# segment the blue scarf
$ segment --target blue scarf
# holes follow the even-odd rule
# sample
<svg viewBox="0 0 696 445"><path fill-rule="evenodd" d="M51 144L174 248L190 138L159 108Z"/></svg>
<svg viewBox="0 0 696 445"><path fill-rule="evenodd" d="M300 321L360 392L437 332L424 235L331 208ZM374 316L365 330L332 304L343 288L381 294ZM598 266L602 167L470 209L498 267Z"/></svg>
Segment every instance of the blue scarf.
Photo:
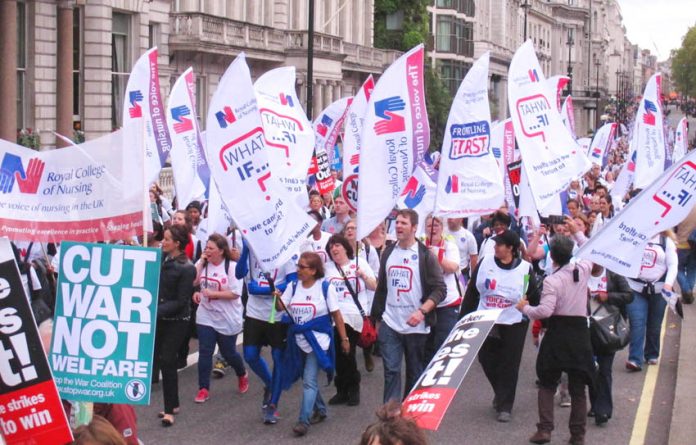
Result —
<svg viewBox="0 0 696 445"><path fill-rule="evenodd" d="M313 319L303 324L293 323L286 314L281 322L290 323L287 334L287 344L282 356L281 367L282 371L281 376L281 383L282 389L287 390L292 386L292 384L302 377L304 366L304 354L297 344L295 334L302 334L309 344L317 357L320 368L327 373L328 383L329 385L333 379L335 368L335 357L333 327L330 315L327 314ZM328 351L324 351L320 346L312 330L329 335L330 341Z"/></svg>

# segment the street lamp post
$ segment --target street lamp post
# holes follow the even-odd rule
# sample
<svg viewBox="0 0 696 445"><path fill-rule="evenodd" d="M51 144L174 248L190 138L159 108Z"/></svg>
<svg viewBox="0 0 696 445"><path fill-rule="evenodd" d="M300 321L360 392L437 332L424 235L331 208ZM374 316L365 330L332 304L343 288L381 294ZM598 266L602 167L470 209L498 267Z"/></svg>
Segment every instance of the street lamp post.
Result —
<svg viewBox="0 0 696 445"><path fill-rule="evenodd" d="M314 0L308 0L308 26L307 71L307 91L306 114L311 122L313 115L312 103L313 105L313 69L314 35L314 20L315 4Z"/></svg>
<svg viewBox="0 0 696 445"><path fill-rule="evenodd" d="M566 43L568 46L568 62L567 71L569 79L568 86L568 94L570 95L572 92L572 86L573 78L572 74L573 72L571 60L572 55L571 51L574 44L572 29L570 27L568 30L568 39Z"/></svg>
<svg viewBox="0 0 696 445"><path fill-rule="evenodd" d="M601 61L597 58L595 59L596 75L596 87L595 96L596 100L595 119L595 133L599 126L599 101L600 97L599 88L599 69L601 65Z"/></svg>
<svg viewBox="0 0 696 445"><path fill-rule="evenodd" d="M528 15L528 11L532 6L532 4L528 1L530 0L524 0L524 2L520 6L524 11L524 18L523 43L526 42L527 38L527 27Z"/></svg>

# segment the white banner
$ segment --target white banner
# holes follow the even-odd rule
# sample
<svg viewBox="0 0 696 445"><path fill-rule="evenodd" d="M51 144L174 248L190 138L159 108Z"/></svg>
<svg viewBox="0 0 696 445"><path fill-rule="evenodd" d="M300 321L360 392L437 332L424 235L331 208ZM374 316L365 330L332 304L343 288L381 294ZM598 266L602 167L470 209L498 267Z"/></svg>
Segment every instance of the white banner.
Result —
<svg viewBox="0 0 696 445"><path fill-rule="evenodd" d="M343 140L343 176L344 184L348 182L358 185L359 162L363 125L367 109L367 105L374 88L374 81L372 76L370 75L363 84L358 92L354 97L346 114L344 135ZM347 191L343 196L349 206L353 211L357 210L357 193L351 193L349 187L346 187Z"/></svg>
<svg viewBox="0 0 696 445"><path fill-rule="evenodd" d="M450 217L464 217L485 215L495 212L502 204L505 198L502 176L490 147L490 111L488 99L488 73L490 53L487 52L475 62L466 75L459 88L452 104L444 136L437 188L435 214Z"/></svg>
<svg viewBox="0 0 696 445"><path fill-rule="evenodd" d="M142 233L144 197L145 193L143 165L142 120L136 120L125 128L90 141L56 150L44 151L35 151L0 139L0 150L3 156L0 171L0 236L6 236L13 240L21 240L41 242L56 242L71 240L91 242L121 239Z"/></svg>
<svg viewBox="0 0 696 445"><path fill-rule="evenodd" d="M419 216L419 224L417 230L417 236L423 235L425 228L425 220L428 214L432 213L435 205L436 188L436 184L424 168L424 163L420 163L416 168L413 173L397 202L397 206L402 209L409 208L415 210Z"/></svg>
<svg viewBox="0 0 696 445"><path fill-rule="evenodd" d="M636 150L636 160L634 182L634 188L645 188L664 172L665 158L665 144L663 126L663 115L660 103L661 93L661 73L656 73L650 79L646 85L645 91L636 114L633 136L630 142L630 150Z"/></svg>
<svg viewBox="0 0 696 445"><path fill-rule="evenodd" d="M562 104L561 99L563 91L566 86L570 80L570 78L566 76L562 75L556 75L547 79L546 83L551 92L555 98L557 107L560 113L562 109Z"/></svg>
<svg viewBox="0 0 696 445"><path fill-rule="evenodd" d="M685 156L688 150L688 122L686 116L679 121L675 130L675 135L673 155L673 162L677 162L684 156Z"/></svg>
<svg viewBox="0 0 696 445"><path fill-rule="evenodd" d="M617 123L607 123L598 129L591 141L587 154L591 162L602 167L604 166L607 152L610 145L614 140L614 138L617 127Z"/></svg>
<svg viewBox="0 0 696 445"><path fill-rule="evenodd" d="M358 238L365 237L389 214L413 172L415 166L423 157L429 146L430 136L424 93L424 45L419 45L403 55L388 68L380 78L369 101L364 123L359 169L361 179L359 187L357 220L358 226Z"/></svg>
<svg viewBox="0 0 696 445"><path fill-rule="evenodd" d="M511 63L509 74L508 97L516 136L537 207L543 210L562 191L566 189L572 179L581 175L589 168L590 164L587 158L571 135L564 127L556 107L551 104L548 98L548 90L531 42L527 41L516 52Z"/></svg>
<svg viewBox="0 0 696 445"><path fill-rule="evenodd" d="M160 90L158 68L158 53L157 48L152 48L140 57L134 66L127 83L122 116L123 127L132 122L139 122L138 119L143 118L145 123L145 138L144 142L145 160L145 172L147 184L158 181L161 168L165 163L171 149L171 141L165 114L165 105L161 97Z"/></svg>
<svg viewBox="0 0 696 445"><path fill-rule="evenodd" d="M179 209L185 209L188 203L194 200L206 200L209 196L208 189L210 182L210 172L204 151L195 107L196 87L195 76L190 66L177 80L171 90L167 105L169 133L172 137L171 162L177 200Z"/></svg>
<svg viewBox="0 0 696 445"><path fill-rule="evenodd" d="M508 173L508 165L515 161L515 138L512 120L509 118L493 125L491 131L491 144L492 150L496 158L503 181L505 192L505 198L512 215L516 207L513 190Z"/></svg>
<svg viewBox="0 0 696 445"><path fill-rule="evenodd" d="M615 202L619 202L624 199L625 194L627 193L633 181L635 170L636 151L632 151L629 155L628 159L624 164L618 176L615 181L614 186L611 188L610 193Z"/></svg>
<svg viewBox="0 0 696 445"><path fill-rule="evenodd" d="M243 52L231 64L223 76L211 101L207 116L206 151L210 163L211 173L233 218L252 248L262 268L267 271L286 263L299 249L300 242L304 240L315 223L287 193L285 188L272 173L269 163L269 151L248 67Z"/></svg>
<svg viewBox="0 0 696 445"><path fill-rule="evenodd" d="M573 139L577 139L575 128L574 112L572 96L568 95L563 103L561 110L561 116L563 124L567 128L571 135Z"/></svg>
<svg viewBox="0 0 696 445"><path fill-rule="evenodd" d="M296 78L295 67L288 66L271 70L262 75L254 84L255 91L261 116L266 139L266 143L269 148L267 154L272 172L277 179L288 191L288 195L293 197L302 208L308 206L308 197L306 189L306 183L307 171L311 162L315 142L313 130L300 103L295 91Z"/></svg>
<svg viewBox="0 0 696 445"><path fill-rule="evenodd" d="M335 182L331 173L331 159L334 147L343 124L347 109L352 100L352 97L346 97L333 102L320 113L313 123L315 138L315 153L317 161L317 171L315 175L317 182L317 187L321 194L330 193L335 189Z"/></svg>
<svg viewBox="0 0 696 445"><path fill-rule="evenodd" d="M629 202L621 212L605 223L601 231L591 238L577 253L578 257L586 258L626 277L637 277L642 267L651 267L655 260L654 252L644 250L648 241L661 231L675 227L687 217L696 202L693 195L696 191L696 152L692 152L663 173L660 177Z"/></svg>

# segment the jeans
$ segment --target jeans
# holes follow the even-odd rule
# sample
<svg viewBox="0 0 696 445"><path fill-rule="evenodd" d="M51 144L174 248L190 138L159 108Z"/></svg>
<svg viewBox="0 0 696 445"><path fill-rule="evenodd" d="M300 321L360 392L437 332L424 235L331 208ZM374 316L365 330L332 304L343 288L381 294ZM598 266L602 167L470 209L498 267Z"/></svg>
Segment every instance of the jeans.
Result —
<svg viewBox="0 0 696 445"><path fill-rule="evenodd" d="M604 415L611 417L613 412L612 389L612 369L615 353L603 355L597 355L596 358L598 365L598 371L596 380L594 386L590 385L590 395L592 410L597 415Z"/></svg>
<svg viewBox="0 0 696 445"><path fill-rule="evenodd" d="M177 356L182 344L186 339L188 332L188 320L157 320L155 340L155 346L154 355L162 375L162 388L164 403L164 412L167 414L173 414L175 408L179 408L178 381Z"/></svg>
<svg viewBox="0 0 696 445"><path fill-rule="evenodd" d="M691 293L696 282L696 254L692 254L691 249L678 249L677 251L679 263L677 278L678 283L683 294L686 293Z"/></svg>
<svg viewBox="0 0 696 445"><path fill-rule="evenodd" d="M378 341L383 360L384 376L384 387L383 402L387 403L391 400L401 402L411 390L426 367L425 358L425 346L428 334L399 334L388 326L385 322L381 322L379 328ZM401 367L404 356L406 363L406 385L402 395L401 380Z"/></svg>
<svg viewBox="0 0 696 445"><path fill-rule="evenodd" d="M224 335L218 332L212 327L198 324L197 329L199 344L198 375L199 385L199 389L210 389L210 376L212 369L212 360L216 342L219 347L221 355L234 370L237 376L243 376L246 372L241 355L236 350L236 343L237 335Z"/></svg>
<svg viewBox="0 0 696 445"><path fill-rule="evenodd" d="M426 359L425 364L429 363L442 345L458 320L459 316L459 307L441 307L443 308L436 308L437 320L436 326L432 327L426 343L426 351L425 355Z"/></svg>
<svg viewBox="0 0 696 445"><path fill-rule="evenodd" d="M657 359L659 356L661 326L667 304L660 294L653 294L646 298L639 292L633 291L634 297L633 302L626 306L630 324L629 361L641 366L645 360Z"/></svg>
<svg viewBox="0 0 696 445"><path fill-rule="evenodd" d="M318 379L319 365L315 352L311 352L305 355L305 360L303 376L303 392L300 410L299 423L309 424L309 420L315 410L323 414L327 414L327 408L322 398L318 388Z"/></svg>

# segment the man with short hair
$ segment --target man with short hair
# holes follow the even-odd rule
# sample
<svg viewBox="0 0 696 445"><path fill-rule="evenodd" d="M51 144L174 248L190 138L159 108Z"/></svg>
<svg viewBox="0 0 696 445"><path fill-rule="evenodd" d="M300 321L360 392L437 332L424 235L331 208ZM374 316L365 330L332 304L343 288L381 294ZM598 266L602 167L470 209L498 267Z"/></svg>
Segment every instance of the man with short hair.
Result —
<svg viewBox="0 0 696 445"><path fill-rule="evenodd" d="M427 338L431 328L435 308L446 296L446 287L438 260L425 245L417 241L416 234L418 223L418 215L413 209L403 209L398 212L396 219L396 231L397 243L386 248L383 252L371 314L378 321L378 339L383 360L385 382L383 400L386 403L392 400L400 401L414 385L426 366L425 348ZM406 375L405 390L402 395L401 380L401 364L404 357L406 362Z"/></svg>
<svg viewBox="0 0 696 445"><path fill-rule="evenodd" d="M320 213L314 209L307 212L316 222L316 224L308 236L307 239L302 242L300 246L300 253L307 252L315 252L321 257L324 263L329 262L329 257L327 253L326 248L328 241L331 236L332 235L321 230L321 227L323 219Z"/></svg>
<svg viewBox="0 0 696 445"><path fill-rule="evenodd" d="M464 227L462 218L447 218L447 232L454 240L459 250L460 256L460 270L466 284L470 275L470 271L475 268L478 260L478 247L474 235Z"/></svg>
<svg viewBox="0 0 696 445"><path fill-rule="evenodd" d="M346 223L351 219L350 214L350 208L342 196L339 195L334 197L333 201L334 203L334 210L335 216L332 217L324 221L321 227L322 231L332 234L336 234L341 233Z"/></svg>

